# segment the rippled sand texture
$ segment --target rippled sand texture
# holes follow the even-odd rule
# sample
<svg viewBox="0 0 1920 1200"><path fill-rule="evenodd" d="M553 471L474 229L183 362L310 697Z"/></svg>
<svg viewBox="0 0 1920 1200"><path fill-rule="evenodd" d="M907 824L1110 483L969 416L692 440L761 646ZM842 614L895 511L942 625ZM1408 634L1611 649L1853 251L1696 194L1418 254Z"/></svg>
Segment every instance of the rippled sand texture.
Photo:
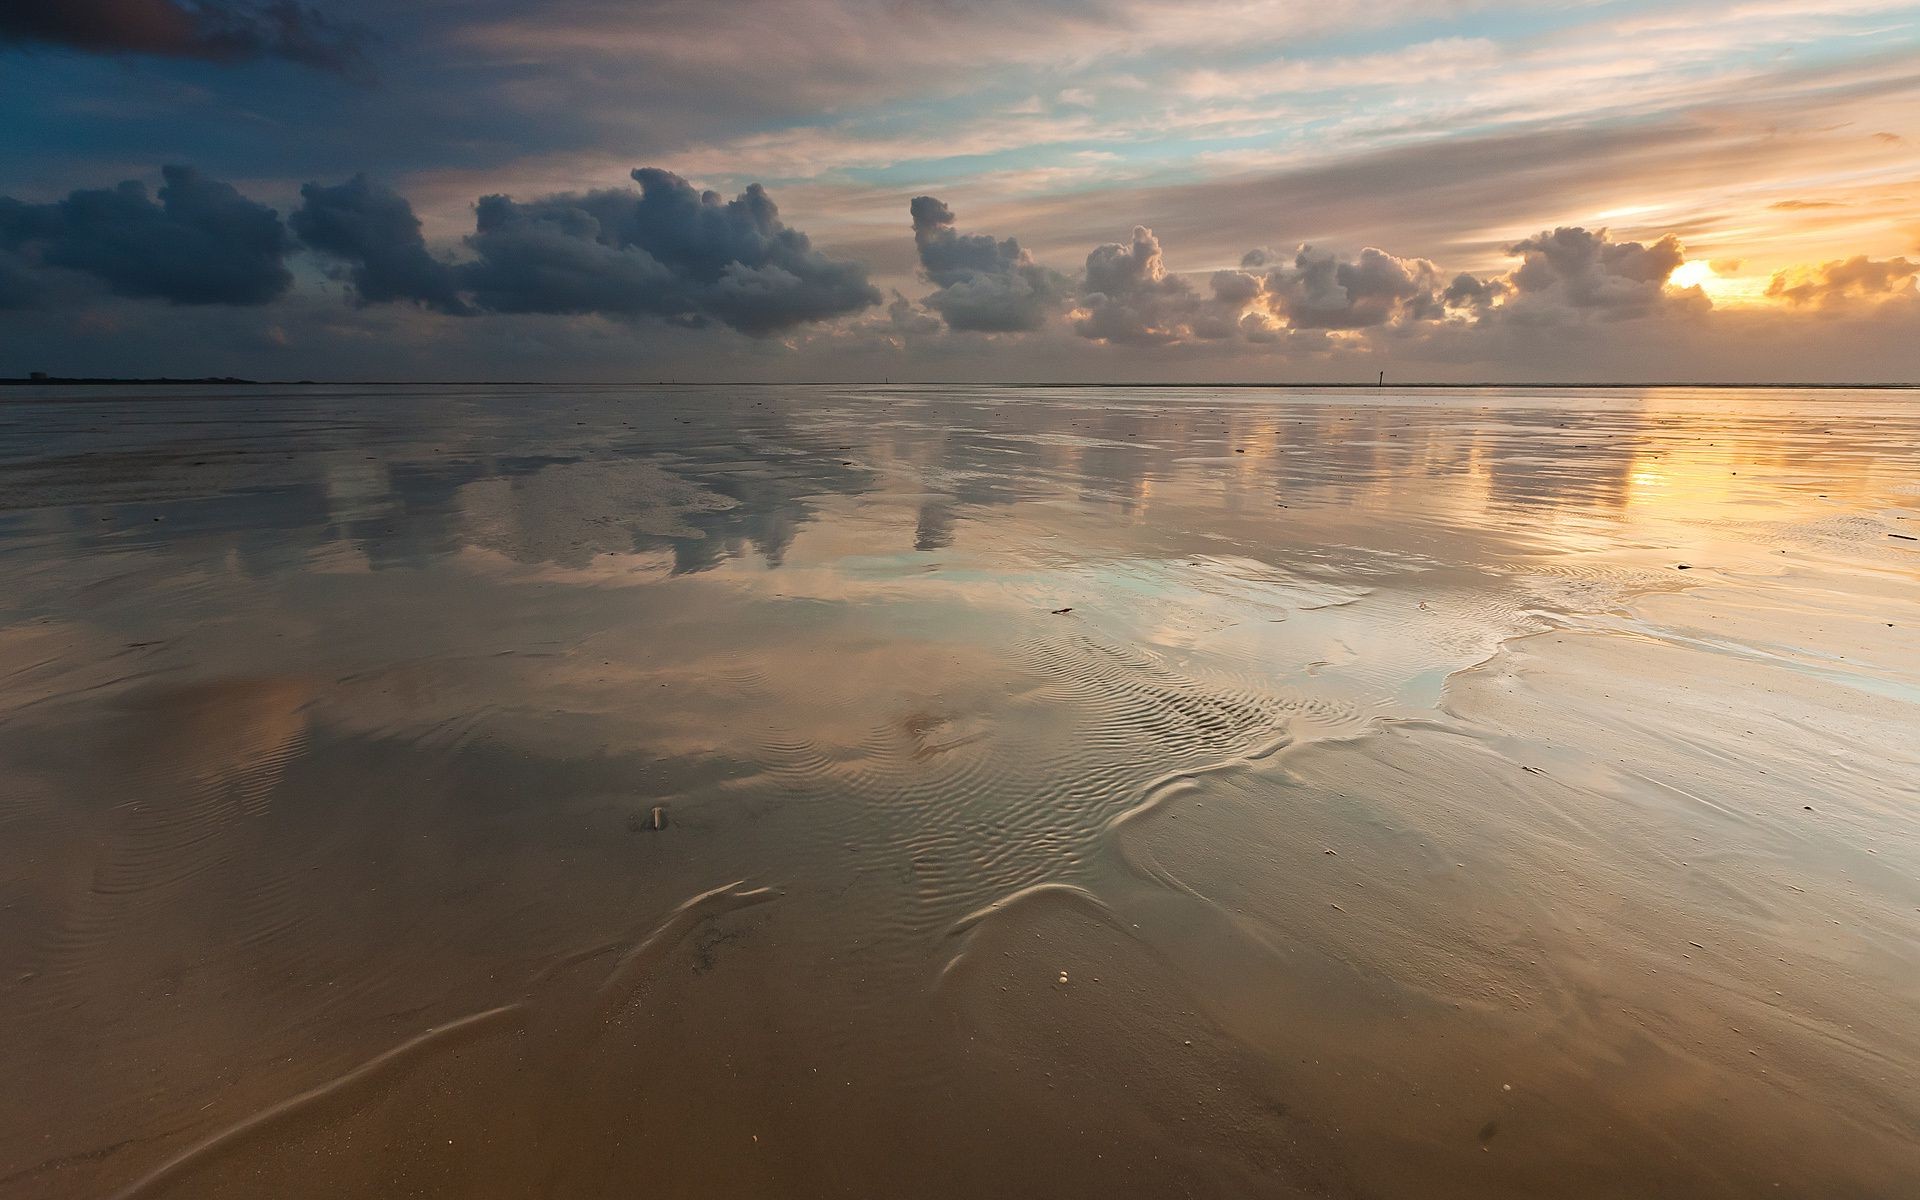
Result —
<svg viewBox="0 0 1920 1200"><path fill-rule="evenodd" d="M1056 389L313 389L10 394L0 423L0 1197L663 1196L1906 1197L1920 1173L1920 401L1903 392L1306 392Z"/></svg>

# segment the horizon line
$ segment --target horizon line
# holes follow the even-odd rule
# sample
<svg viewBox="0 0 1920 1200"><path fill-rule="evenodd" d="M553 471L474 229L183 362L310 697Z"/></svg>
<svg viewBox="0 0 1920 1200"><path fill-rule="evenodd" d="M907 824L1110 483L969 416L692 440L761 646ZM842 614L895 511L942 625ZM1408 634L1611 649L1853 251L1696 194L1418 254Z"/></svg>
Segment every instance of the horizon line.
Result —
<svg viewBox="0 0 1920 1200"><path fill-rule="evenodd" d="M1647 389L1878 390L1920 390L1920 382L1749 382L1684 380L1652 381L1416 381L1387 383L1347 381L1129 381L909 380L897 382L887 379L781 381L767 380L595 380L487 379L251 379L229 376L179 377L0 377L0 387L145 386L368 387L767 387L978 387L1020 389L1094 388L1099 389L1317 389L1382 392L1393 388L1425 390L1506 388L1557 390Z"/></svg>

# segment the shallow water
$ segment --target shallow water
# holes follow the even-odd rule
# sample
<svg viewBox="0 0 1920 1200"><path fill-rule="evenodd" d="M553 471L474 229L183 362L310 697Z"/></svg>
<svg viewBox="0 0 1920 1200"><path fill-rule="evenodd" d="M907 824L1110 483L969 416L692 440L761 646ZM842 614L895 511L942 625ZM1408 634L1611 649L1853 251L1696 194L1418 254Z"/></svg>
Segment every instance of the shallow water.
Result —
<svg viewBox="0 0 1920 1200"><path fill-rule="evenodd" d="M1920 1174L1920 402L1906 392L837 388L12 389L0 402L0 963L0 1196L856 1196L1901 1197Z"/></svg>

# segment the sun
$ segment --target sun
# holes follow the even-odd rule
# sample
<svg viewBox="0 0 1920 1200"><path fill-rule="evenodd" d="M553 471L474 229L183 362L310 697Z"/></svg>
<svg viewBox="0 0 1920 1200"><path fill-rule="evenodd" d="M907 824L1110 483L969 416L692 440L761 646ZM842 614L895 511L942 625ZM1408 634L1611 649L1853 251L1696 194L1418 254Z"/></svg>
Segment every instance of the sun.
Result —
<svg viewBox="0 0 1920 1200"><path fill-rule="evenodd" d="M1672 272L1668 280L1670 286L1683 289L1695 286L1707 287L1709 282L1718 278L1718 274L1707 260L1690 260L1683 263Z"/></svg>
<svg viewBox="0 0 1920 1200"><path fill-rule="evenodd" d="M1698 259L1685 261L1670 274L1667 283L1671 288L1684 289L1697 286L1709 297L1716 307L1741 307L1761 305L1765 302L1765 289L1769 278L1768 274L1741 271L1741 263L1733 260L1720 260L1717 268L1713 260Z"/></svg>

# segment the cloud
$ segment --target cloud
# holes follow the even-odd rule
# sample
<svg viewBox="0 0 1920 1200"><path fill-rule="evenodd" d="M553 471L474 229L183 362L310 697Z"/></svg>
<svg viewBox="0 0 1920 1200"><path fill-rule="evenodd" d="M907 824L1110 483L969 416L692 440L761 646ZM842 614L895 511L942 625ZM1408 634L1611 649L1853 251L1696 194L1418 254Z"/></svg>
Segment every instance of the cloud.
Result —
<svg viewBox="0 0 1920 1200"><path fill-rule="evenodd" d="M122 296L157 298L180 304L254 305L278 299L293 282L283 258L299 245L344 265L357 308L404 301L456 317L480 312L655 317L686 327L719 324L758 337L856 312L882 301L861 264L829 258L812 247L806 235L783 224L772 201L757 183L729 202L663 170L634 170L641 191L609 190L517 202L501 194L480 198L468 262L446 262L431 254L407 198L361 174L337 185L308 184L286 225L274 211L187 167L168 166L157 204L138 181L109 190L76 191L55 204L36 204L0 197L0 308L45 307L61 299L83 298L88 282Z"/></svg>
<svg viewBox="0 0 1920 1200"><path fill-rule="evenodd" d="M130 53L221 61L236 61L272 57L337 71L356 62L362 47L358 29L336 23L312 7L290 0L253 3L246 0L9 0L0 10L0 43L55 45L95 53Z"/></svg>
<svg viewBox="0 0 1920 1200"><path fill-rule="evenodd" d="M1306 277L1307 310L1289 309L1289 324L1295 327L1351 328L1470 315L1476 324L1555 325L1591 320L1614 320L1705 312L1712 304L1701 288L1671 288L1668 280L1685 259L1685 249L1671 233L1650 244L1614 241L1606 229L1563 226L1507 245L1506 253L1522 260L1516 268L1483 279L1462 271L1440 288L1441 271L1427 259L1399 259L1378 250L1364 250L1358 261ZM1332 299L1351 297L1348 307L1329 306L1315 298L1322 295Z"/></svg>
<svg viewBox="0 0 1920 1200"><path fill-rule="evenodd" d="M1288 260L1263 249L1247 252L1239 269L1214 271L1204 294L1166 268L1161 243L1151 230L1138 226L1130 244L1107 244L1089 254L1075 327L1082 336L1111 343L1155 344L1197 340L1275 341L1287 331L1366 330L1446 317L1442 276L1433 263L1368 248L1351 258L1303 245ZM1464 278L1490 297L1498 289Z"/></svg>
<svg viewBox="0 0 1920 1200"><path fill-rule="evenodd" d="M1768 297L1799 307L1831 308L1920 296L1920 264L1902 256L1880 261L1860 255L1844 260L1832 261L1816 266L1799 267L1776 273L1767 290Z"/></svg>
<svg viewBox="0 0 1920 1200"><path fill-rule="evenodd" d="M1520 265L1485 279L1463 271L1449 279L1433 261L1369 247L1352 256L1304 245L1287 257L1262 248L1246 252L1239 268L1212 272L1204 292L1167 268L1161 242L1150 229L1137 225L1131 243L1102 245L1088 256L1085 274L1077 283L1074 328L1082 337L1113 344L1159 345L1222 340L1269 343L1285 340L1301 350L1324 346L1328 333L1365 334L1380 331L1401 335L1499 324L1518 327L1705 312L1712 304L1699 288L1671 288L1667 280L1684 260L1684 248L1670 235L1650 244L1614 241L1606 231L1565 226L1509 245Z"/></svg>
<svg viewBox="0 0 1920 1200"><path fill-rule="evenodd" d="M1081 314L1075 319L1075 329L1082 337L1114 343L1149 343L1177 341L1191 335L1199 299L1187 281L1166 270L1161 244L1149 228L1136 225L1129 243L1108 243L1095 248L1087 257L1084 285L1080 297Z"/></svg>
<svg viewBox="0 0 1920 1200"><path fill-rule="evenodd" d="M1650 244L1613 241L1605 228L1560 227L1508 245L1506 253L1522 258L1521 265L1502 278L1510 293L1502 307L1510 318L1558 319L1570 314L1618 318L1641 317L1674 310L1710 307L1710 302L1698 288L1668 289L1667 280L1685 260L1684 248L1676 237L1669 234Z"/></svg>
<svg viewBox="0 0 1920 1200"><path fill-rule="evenodd" d="M460 268L457 277L481 307L500 312L653 316L691 326L716 321L751 335L764 336L804 323L849 314L882 302L861 264L832 260L813 248L806 234L783 225L767 191L755 183L730 202L713 192L698 192L682 178L662 170L645 167L632 172L642 191L606 190L517 202L504 195L485 196L478 202L476 232L466 240L476 259Z"/></svg>
<svg viewBox="0 0 1920 1200"><path fill-rule="evenodd" d="M77 190L53 204L33 204L0 197L0 252L9 256L4 271L13 282L0 284L0 295L36 296L60 287L60 270L87 276L121 296L156 298L182 305L257 305L279 298L293 282L283 260L292 243L276 211L242 197L232 186L206 177L186 166L166 166L157 204L140 181L125 181L113 189Z"/></svg>
<svg viewBox="0 0 1920 1200"><path fill-rule="evenodd" d="M928 313L899 292L895 290L887 307L887 316L885 326L887 332L900 335L925 335L940 332L942 321Z"/></svg>
<svg viewBox="0 0 1920 1200"><path fill-rule="evenodd" d="M1286 256L1262 248L1245 253L1239 268L1211 272L1203 288L1168 268L1162 241L1142 224L1128 240L1095 247L1078 278L1052 277L1072 303L1072 330L1084 339L1115 345L1163 346L1206 341L1279 342L1307 350L1327 344L1327 334L1412 333L1501 323L1508 326L1549 325L1702 312L1712 305L1700 288L1671 288L1668 279L1685 258L1684 247L1671 234L1651 243L1614 240L1607 231L1567 225L1511 244L1505 249L1520 262L1507 272L1483 278L1464 271L1449 277L1431 260L1368 247L1351 256L1304 244ZM1042 327L1047 309L1019 284L1021 271L1044 271L1015 240L955 233L953 213L943 202L923 195L911 205L923 276L943 286L925 302L954 328L1030 331Z"/></svg>
<svg viewBox="0 0 1920 1200"><path fill-rule="evenodd" d="M914 236L923 275L939 289L923 301L954 330L986 332L1030 331L1042 327L1064 299L1063 279L1055 272L1039 264L1012 238L997 241L987 234L960 235L955 229L955 216L948 206L932 196L917 196L909 202Z"/></svg>
<svg viewBox="0 0 1920 1200"><path fill-rule="evenodd" d="M1506 282L1500 279L1481 280L1466 272L1458 273L1441 294L1441 301L1444 307L1484 314L1511 290Z"/></svg>
<svg viewBox="0 0 1920 1200"><path fill-rule="evenodd" d="M1605 229L1566 225L1505 244L1509 268L1449 273L1429 259L1380 249L1249 251L1234 268L1177 274L1155 230L1138 224L1129 239L1095 247L1072 276L1045 267L1017 239L959 233L952 208L930 195L912 200L913 260L900 230L861 257L918 271L936 290L919 302L874 288L864 263L829 257L784 223L765 189L752 184L730 200L660 169L635 169L631 187L513 199L489 194L475 204L474 230L454 257L426 239L409 199L362 174L337 184L308 183L287 221L223 183L175 165L156 194L136 181L43 204L0 197L0 303L17 345L55 338L100 347L98 330L180 328L197 319L210 331L199 352L318 354L317 345L380 341L390 359L416 347L487 347L487 362L556 357L614 341L676 363L755 362L767 376L839 360L883 373L920 370L989 377L1020 370L1172 372L1178 363L1242 363L1255 375L1279 361L1338 374L1374 355L1463 373L1475 362L1589 375L1609 369L1605 354L1640 345L1670 365L1690 346L1708 361L1740 364L1727 345L1762 336L1750 314L1680 321L1713 308L1704 291L1672 284L1687 254L1677 236L1619 241ZM1870 302L1920 296L1920 261L1858 257L1780 272L1768 291L1771 339L1793 323L1847 330L1875 354L1912 309ZM352 306L312 290L263 313L156 315L185 306L260 306L288 294L287 255L303 247L333 264L351 287ZM986 359L955 330L1021 334ZM726 331L762 336L819 325L752 352ZM614 339L607 322L552 320L567 315L633 321ZM1815 322L1792 310L1860 308ZM108 305L105 294L167 303Z"/></svg>
<svg viewBox="0 0 1920 1200"><path fill-rule="evenodd" d="M16 253L0 250L0 311L36 308L43 294L43 285L29 266ZM4 238L5 207L6 201L0 199L0 238Z"/></svg>
<svg viewBox="0 0 1920 1200"><path fill-rule="evenodd" d="M419 222L405 197L371 181L363 174L333 187L308 182L302 189L303 205L287 218L294 232L312 249L350 264L350 276L359 305L408 300L449 314L463 315L471 310L458 296L454 268L428 253Z"/></svg>
<svg viewBox="0 0 1920 1200"><path fill-rule="evenodd" d="M1330 252L1302 245L1291 263L1274 267L1265 275L1263 292L1268 308L1294 329L1352 330L1383 326L1407 320L1434 319L1442 316L1441 275L1429 260L1400 258L1376 248L1364 248L1356 258L1344 259ZM1257 251L1247 256L1242 266L1263 266L1267 254Z"/></svg>

